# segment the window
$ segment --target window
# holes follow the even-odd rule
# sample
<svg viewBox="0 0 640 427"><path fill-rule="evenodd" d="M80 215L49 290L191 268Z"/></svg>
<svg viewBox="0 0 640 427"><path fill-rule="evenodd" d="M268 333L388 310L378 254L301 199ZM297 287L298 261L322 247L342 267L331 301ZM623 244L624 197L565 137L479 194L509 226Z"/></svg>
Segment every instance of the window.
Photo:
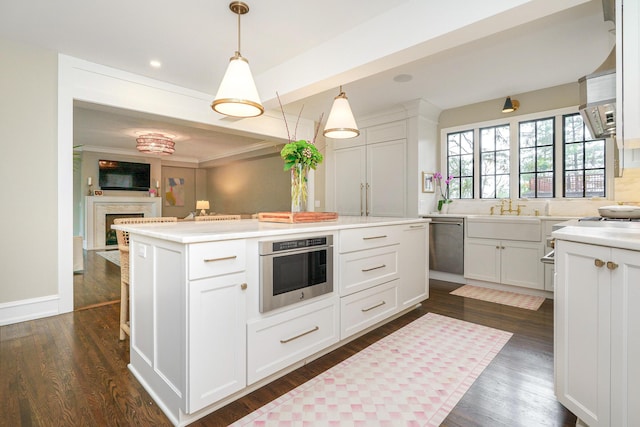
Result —
<svg viewBox="0 0 640 427"><path fill-rule="evenodd" d="M585 125L580 114L563 115L563 128L564 186L564 197L572 198L581 197L605 197L605 139L593 139Z"/></svg>
<svg viewBox="0 0 640 427"><path fill-rule="evenodd" d="M447 134L447 176L453 177L450 183L450 198L473 199L473 175L474 135L473 130L465 131Z"/></svg>
<svg viewBox="0 0 640 427"><path fill-rule="evenodd" d="M480 128L480 198L510 198L509 174L510 170L509 164L510 154L510 128L508 124L494 127Z"/></svg>
<svg viewBox="0 0 640 427"><path fill-rule="evenodd" d="M545 119L533 120L519 123L519 161L520 167L519 190L520 197L533 198L547 198L554 197L554 118L543 118Z"/></svg>

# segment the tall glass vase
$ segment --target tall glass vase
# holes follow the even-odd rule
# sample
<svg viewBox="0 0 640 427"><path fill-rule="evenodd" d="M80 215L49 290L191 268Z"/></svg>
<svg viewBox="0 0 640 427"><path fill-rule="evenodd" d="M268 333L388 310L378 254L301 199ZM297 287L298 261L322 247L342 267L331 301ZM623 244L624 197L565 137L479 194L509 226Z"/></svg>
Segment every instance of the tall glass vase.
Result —
<svg viewBox="0 0 640 427"><path fill-rule="evenodd" d="M302 164L296 164L291 169L291 212L304 212L307 208L307 192L308 180L307 180L309 169L308 167Z"/></svg>

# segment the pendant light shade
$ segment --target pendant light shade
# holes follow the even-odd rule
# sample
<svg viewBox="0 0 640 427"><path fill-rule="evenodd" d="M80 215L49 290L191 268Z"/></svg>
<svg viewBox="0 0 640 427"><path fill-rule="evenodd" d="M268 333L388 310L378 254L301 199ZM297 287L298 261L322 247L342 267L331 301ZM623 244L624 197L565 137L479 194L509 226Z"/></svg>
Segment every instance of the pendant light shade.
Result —
<svg viewBox="0 0 640 427"><path fill-rule="evenodd" d="M257 90L249 66L247 59L240 54L240 16L247 13L249 10L248 4L238 1L230 3L229 8L238 15L238 48L234 55L230 61L215 98L211 106L214 111L228 116L237 117L254 117L263 114L264 109L261 104Z"/></svg>
<svg viewBox="0 0 640 427"><path fill-rule="evenodd" d="M323 132L323 135L330 138L339 139L344 139L356 137L360 134L348 101L346 94L342 91L342 87L340 87L340 93L335 98Z"/></svg>

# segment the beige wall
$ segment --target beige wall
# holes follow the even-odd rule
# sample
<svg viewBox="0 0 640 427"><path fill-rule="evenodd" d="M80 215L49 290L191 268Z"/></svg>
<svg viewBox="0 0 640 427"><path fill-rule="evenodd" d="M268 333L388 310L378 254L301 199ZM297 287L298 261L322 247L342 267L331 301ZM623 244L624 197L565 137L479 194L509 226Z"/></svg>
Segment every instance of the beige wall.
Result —
<svg viewBox="0 0 640 427"><path fill-rule="evenodd" d="M208 169L207 176L207 193L210 203L211 211L219 213L249 214L268 211L290 211L290 174L283 171L283 162L278 153L272 155L240 161Z"/></svg>
<svg viewBox="0 0 640 427"><path fill-rule="evenodd" d="M4 246L0 267L2 272L0 288L0 304L10 302L58 294L57 271L57 105L57 53L11 42L0 38L0 51L2 55L2 65L0 69L0 112L3 141L2 165L0 171L2 208L0 212L0 221Z"/></svg>
<svg viewBox="0 0 640 427"><path fill-rule="evenodd" d="M557 109L579 105L579 88L577 82L521 94L506 94L504 98L468 105L443 111L439 118L439 130L446 128L472 123L483 122L518 115L536 113L542 111ZM520 102L520 107L515 113L501 113L507 95Z"/></svg>

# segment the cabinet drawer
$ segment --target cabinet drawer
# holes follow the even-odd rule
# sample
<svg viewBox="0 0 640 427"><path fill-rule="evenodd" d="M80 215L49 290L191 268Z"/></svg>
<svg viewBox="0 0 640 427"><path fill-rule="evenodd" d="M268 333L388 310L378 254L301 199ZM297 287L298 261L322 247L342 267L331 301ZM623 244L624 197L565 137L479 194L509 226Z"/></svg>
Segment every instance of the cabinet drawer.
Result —
<svg viewBox="0 0 640 427"><path fill-rule="evenodd" d="M368 327L392 315L397 309L397 287L398 279L394 281L380 285L370 289L350 295L341 299L341 340Z"/></svg>
<svg viewBox="0 0 640 427"><path fill-rule="evenodd" d="M248 337L248 384L251 384L307 357L339 341L338 323L339 305L337 296L328 299L277 315L266 319L248 323L247 327Z"/></svg>
<svg viewBox="0 0 640 427"><path fill-rule="evenodd" d="M370 227L341 230L339 236L339 252L344 253L392 245L399 244L401 236L401 227L397 226L382 226L380 227Z"/></svg>
<svg viewBox="0 0 640 427"><path fill-rule="evenodd" d="M231 241L200 243L189 245L189 279L193 280L206 277L210 277L237 272L244 271L246 263L246 248L244 240L229 240Z"/></svg>
<svg viewBox="0 0 640 427"><path fill-rule="evenodd" d="M386 282L399 278L398 267L398 250L400 245L394 246L372 249L339 255L339 271L340 295L345 296L371 287Z"/></svg>

